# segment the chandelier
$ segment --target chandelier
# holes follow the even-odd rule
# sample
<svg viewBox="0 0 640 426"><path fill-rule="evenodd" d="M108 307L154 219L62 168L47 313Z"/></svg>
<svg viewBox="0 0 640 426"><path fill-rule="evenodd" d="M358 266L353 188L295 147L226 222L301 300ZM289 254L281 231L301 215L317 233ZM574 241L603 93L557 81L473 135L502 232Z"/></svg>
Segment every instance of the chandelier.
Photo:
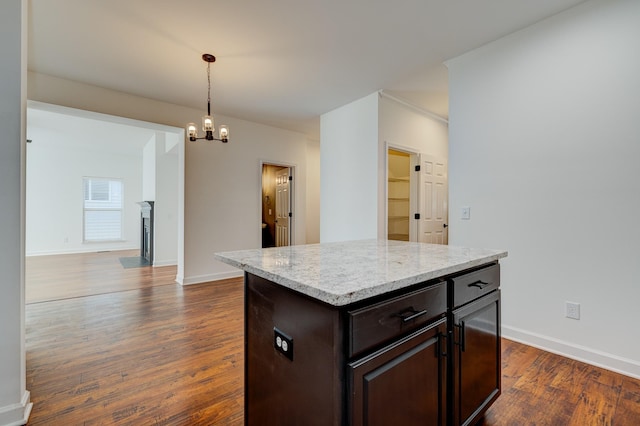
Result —
<svg viewBox="0 0 640 426"><path fill-rule="evenodd" d="M186 128L188 136L190 141L194 141L204 139L211 141L212 140L220 141L224 143L228 143L229 129L227 125L221 125L219 129L219 138L214 137L215 130L213 117L211 114L211 85L210 70L211 64L217 60L214 55L204 53L201 58L207 63L208 92L207 103L207 115L203 116L202 121L202 129L206 135L202 137L198 137L198 131L195 123L189 123Z"/></svg>

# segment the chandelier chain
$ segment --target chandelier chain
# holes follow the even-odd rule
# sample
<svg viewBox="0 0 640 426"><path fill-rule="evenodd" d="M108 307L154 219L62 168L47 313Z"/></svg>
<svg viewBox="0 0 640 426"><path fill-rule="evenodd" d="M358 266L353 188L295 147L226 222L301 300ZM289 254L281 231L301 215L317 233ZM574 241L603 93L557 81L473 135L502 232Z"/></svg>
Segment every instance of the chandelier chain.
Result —
<svg viewBox="0 0 640 426"><path fill-rule="evenodd" d="M211 93L210 95L211 90L211 86L210 69L210 64L208 61L207 65L207 69L208 87L208 97L207 102L210 103L211 101Z"/></svg>

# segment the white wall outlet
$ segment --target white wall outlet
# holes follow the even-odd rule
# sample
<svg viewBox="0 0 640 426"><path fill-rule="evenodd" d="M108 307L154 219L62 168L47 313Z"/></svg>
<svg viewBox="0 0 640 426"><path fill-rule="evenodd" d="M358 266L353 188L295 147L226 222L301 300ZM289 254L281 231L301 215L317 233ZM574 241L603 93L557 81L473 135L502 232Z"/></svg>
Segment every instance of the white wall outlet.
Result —
<svg viewBox="0 0 640 426"><path fill-rule="evenodd" d="M276 350L284 355L292 361L293 361L293 337L289 336L274 326L274 346Z"/></svg>
<svg viewBox="0 0 640 426"><path fill-rule="evenodd" d="M577 320L581 319L580 318L580 305L579 303L571 302L565 302L566 312L566 317L569 318Z"/></svg>
<svg viewBox="0 0 640 426"><path fill-rule="evenodd" d="M461 212L461 219L466 220L470 220L470 207L462 207Z"/></svg>

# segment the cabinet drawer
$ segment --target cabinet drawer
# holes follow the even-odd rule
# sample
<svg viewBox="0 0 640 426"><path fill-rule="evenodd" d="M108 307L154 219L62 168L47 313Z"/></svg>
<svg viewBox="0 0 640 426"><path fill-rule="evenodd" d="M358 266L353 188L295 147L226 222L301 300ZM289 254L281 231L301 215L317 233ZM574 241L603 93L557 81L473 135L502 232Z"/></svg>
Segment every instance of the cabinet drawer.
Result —
<svg viewBox="0 0 640 426"><path fill-rule="evenodd" d="M499 264L495 264L451 279L452 283L453 303L453 307L457 307L476 299L500 287L500 273Z"/></svg>
<svg viewBox="0 0 640 426"><path fill-rule="evenodd" d="M446 311L446 283L442 283L426 288L360 309L348 312L349 332L349 357L353 356L395 337L415 330L427 323L434 318L443 316Z"/></svg>

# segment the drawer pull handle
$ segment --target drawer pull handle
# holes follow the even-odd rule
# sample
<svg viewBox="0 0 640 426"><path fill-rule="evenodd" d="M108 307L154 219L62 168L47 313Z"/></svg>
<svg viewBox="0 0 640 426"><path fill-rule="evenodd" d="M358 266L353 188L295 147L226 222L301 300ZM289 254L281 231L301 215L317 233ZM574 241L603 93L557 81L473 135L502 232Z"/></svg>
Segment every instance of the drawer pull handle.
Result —
<svg viewBox="0 0 640 426"><path fill-rule="evenodd" d="M427 314L427 310L416 311L413 307L410 307L405 310L395 315L396 316L402 319L403 323L405 323L417 318L423 315Z"/></svg>
<svg viewBox="0 0 640 426"><path fill-rule="evenodd" d="M482 280L479 280L475 282L468 285L468 287L476 287L480 289L482 289L490 284L491 283L480 281Z"/></svg>

